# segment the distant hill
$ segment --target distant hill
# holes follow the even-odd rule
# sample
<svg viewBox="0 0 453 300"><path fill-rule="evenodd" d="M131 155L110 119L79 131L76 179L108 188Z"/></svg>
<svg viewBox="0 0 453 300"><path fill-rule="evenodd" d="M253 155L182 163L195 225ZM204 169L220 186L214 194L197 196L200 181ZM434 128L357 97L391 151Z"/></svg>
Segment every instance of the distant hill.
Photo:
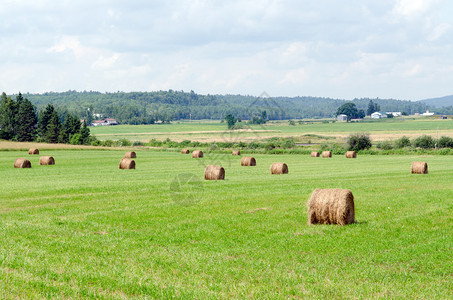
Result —
<svg viewBox="0 0 453 300"><path fill-rule="evenodd" d="M49 103L53 104L60 112L69 112L74 113L83 118L91 119L93 113L116 119L121 124L147 124L159 121L167 122L171 120L190 119L194 120L201 119L223 119L229 112L238 118L248 120L266 111L267 118L272 120L291 119L323 118L334 117L337 110L346 100L338 99L305 96L299 97L268 97L265 93L261 97L242 95L206 95L198 94L192 91L188 92L170 90L168 91L140 92L125 92L103 93L92 91L70 91L58 93L54 92L39 94L22 94L27 98L40 110ZM417 101L405 101L393 99L378 99L363 98L351 100L359 109L366 110L370 100L379 105L382 111L398 111L410 114L425 112L428 107L425 103Z"/></svg>
<svg viewBox="0 0 453 300"><path fill-rule="evenodd" d="M439 108L444 107L453 106L453 95L448 95L450 96L446 96L437 98L433 98L421 100L418 102L421 102L427 105L427 106Z"/></svg>

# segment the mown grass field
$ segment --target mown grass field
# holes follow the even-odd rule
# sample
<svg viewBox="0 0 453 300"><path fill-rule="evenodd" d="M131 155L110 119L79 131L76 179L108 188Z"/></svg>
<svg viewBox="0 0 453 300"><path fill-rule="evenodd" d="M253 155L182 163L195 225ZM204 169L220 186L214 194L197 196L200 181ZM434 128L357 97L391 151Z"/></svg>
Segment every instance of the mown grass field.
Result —
<svg viewBox="0 0 453 300"><path fill-rule="evenodd" d="M137 170L118 170L118 163L125 150L74 150L43 150L40 155L53 155L56 166L38 166L39 156L30 156L24 151L0 151L0 298L100 298L111 299L134 298L320 298L347 299L378 298L450 299L453 295L453 156L359 156L356 160L334 155L332 159L314 158L303 155L256 155L257 167L240 167L240 157L207 153L204 159L195 159L177 152L137 151ZM307 225L306 202L314 188L350 188L355 196L356 224L345 226ZM223 165L226 170L226 181L203 181L204 165L213 163ZM426 175L410 174L411 161L427 161L430 173ZM290 169L288 175L270 175L269 167L272 162L286 162ZM32 169L13 169L14 159L20 156L32 159Z"/></svg>
<svg viewBox="0 0 453 300"><path fill-rule="evenodd" d="M361 132L369 133L373 140L378 141L398 138L402 136L415 137L425 134L435 137L444 135L453 137L453 120L449 119L445 120L420 118L416 119L410 118L394 118L396 119L381 120L355 123L337 122L333 123L309 122L290 126L287 121L275 121L262 125L252 125L242 124L243 130L226 131L227 125L218 121L190 122L176 122L171 124L139 125L126 125L99 127L90 127L91 131L99 140L118 140L123 138L133 141L147 141L151 139L163 140L170 136L172 140L180 141L185 140L193 140L205 142L214 141L230 141L241 140L246 141L274 137L295 137L303 141L316 139L312 135L320 135L332 138L343 139L350 134Z"/></svg>

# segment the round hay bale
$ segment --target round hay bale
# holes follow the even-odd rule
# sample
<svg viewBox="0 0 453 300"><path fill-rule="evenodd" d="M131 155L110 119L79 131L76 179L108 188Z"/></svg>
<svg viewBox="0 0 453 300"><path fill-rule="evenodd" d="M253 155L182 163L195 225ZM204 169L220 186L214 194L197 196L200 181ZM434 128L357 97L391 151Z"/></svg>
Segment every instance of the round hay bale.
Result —
<svg viewBox="0 0 453 300"><path fill-rule="evenodd" d="M428 172L428 166L426 162L413 162L411 168L411 173L416 174L427 174Z"/></svg>
<svg viewBox="0 0 453 300"><path fill-rule="evenodd" d="M256 166L256 161L254 157L242 157L241 162L241 166Z"/></svg>
<svg viewBox="0 0 453 300"><path fill-rule="evenodd" d="M271 174L288 174L288 167L286 163L272 163L270 170L271 170Z"/></svg>
<svg viewBox="0 0 453 300"><path fill-rule="evenodd" d="M225 178L225 171L223 167L214 165L207 165L205 169L204 178L206 180L224 180Z"/></svg>
<svg viewBox="0 0 453 300"><path fill-rule="evenodd" d="M311 152L311 157L319 157L320 155L320 153L316 151L312 151L314 152Z"/></svg>
<svg viewBox="0 0 453 300"><path fill-rule="evenodd" d="M39 154L39 150L36 148L30 148L28 154L31 155L37 155Z"/></svg>
<svg viewBox="0 0 453 300"><path fill-rule="evenodd" d="M192 152L192 158L203 158L203 152L200 150L196 150Z"/></svg>
<svg viewBox="0 0 453 300"><path fill-rule="evenodd" d="M128 151L130 152L126 152L124 158L136 158L136 152L132 151Z"/></svg>
<svg viewBox="0 0 453 300"><path fill-rule="evenodd" d="M181 152L183 154L188 154L191 152L187 149L182 149Z"/></svg>
<svg viewBox="0 0 453 300"><path fill-rule="evenodd" d="M322 153L322 157L324 158L328 158L332 157L332 152L330 151L323 151Z"/></svg>
<svg viewBox="0 0 453 300"><path fill-rule="evenodd" d="M357 157L357 153L354 151L347 151L345 155L346 158L355 158Z"/></svg>
<svg viewBox="0 0 453 300"><path fill-rule="evenodd" d="M14 167L15 168L31 168L31 162L29 160L22 158L18 158L15 160Z"/></svg>
<svg viewBox="0 0 453 300"><path fill-rule="evenodd" d="M240 152L240 150L233 150L232 153L232 155L239 155L237 156L241 155Z"/></svg>
<svg viewBox="0 0 453 300"><path fill-rule="evenodd" d="M310 198L307 203L308 209L308 224L333 224L344 225L353 223L355 215L354 204L354 198L352 192L347 189L315 189L312 193Z"/></svg>
<svg viewBox="0 0 453 300"><path fill-rule="evenodd" d="M122 158L119 164L119 169L135 169L135 161L131 159L127 158Z"/></svg>
<svg viewBox="0 0 453 300"><path fill-rule="evenodd" d="M41 155L39 164L42 165L55 165L55 161L53 157L51 156L42 156Z"/></svg>

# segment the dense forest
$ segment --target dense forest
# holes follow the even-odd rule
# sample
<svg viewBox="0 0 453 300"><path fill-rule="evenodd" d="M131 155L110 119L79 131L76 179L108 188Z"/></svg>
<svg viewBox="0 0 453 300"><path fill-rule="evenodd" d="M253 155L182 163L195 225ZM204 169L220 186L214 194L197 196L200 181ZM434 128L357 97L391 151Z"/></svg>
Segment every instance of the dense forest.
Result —
<svg viewBox="0 0 453 300"><path fill-rule="evenodd" d="M11 140L23 142L28 142L33 141L53 143L90 144L94 138L90 136L90 131L85 121L82 125L79 117L67 111L58 111L52 104L48 104L37 111L35 107L28 98L19 93L15 98L2 93L0 100L0 139Z"/></svg>
<svg viewBox="0 0 453 300"><path fill-rule="evenodd" d="M227 114L231 114L240 119L249 120L265 111L269 120L288 119L317 118L333 117L339 108L346 100L328 98L312 97L270 97L263 95L259 97L243 95L201 95L192 91L188 92L170 90L168 91L142 92L125 92L103 93L92 91L69 91L60 93L52 92L40 94L24 94L23 96L29 99L38 110L43 108L49 103L55 106L57 111L66 111L84 118L89 122L99 114L105 117L115 118L121 124L151 124L157 122L167 122L183 119L223 119ZM351 100L358 108L366 111L370 100L378 104L382 111L400 111L409 114L425 112L428 107L425 103L388 99L377 99L363 98Z"/></svg>

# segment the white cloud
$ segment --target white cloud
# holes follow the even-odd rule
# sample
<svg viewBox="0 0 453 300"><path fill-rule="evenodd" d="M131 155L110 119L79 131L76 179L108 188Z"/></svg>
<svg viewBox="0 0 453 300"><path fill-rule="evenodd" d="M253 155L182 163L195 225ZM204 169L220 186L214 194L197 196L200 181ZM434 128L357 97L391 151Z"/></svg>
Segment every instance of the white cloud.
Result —
<svg viewBox="0 0 453 300"><path fill-rule="evenodd" d="M453 75L447 66L453 66L452 3L446 0L426 0L338 1L326 0L301 2L296 0L278 1L159 1L132 0L128 1L63 1L37 0L11 1L0 1L0 68L7 71L0 73L1 88L8 93L24 91L100 90L98 91L181 89L213 94L224 93L259 94L265 90L272 95L306 95L351 98L365 96L378 97L421 98L440 93L452 94L451 83Z"/></svg>

